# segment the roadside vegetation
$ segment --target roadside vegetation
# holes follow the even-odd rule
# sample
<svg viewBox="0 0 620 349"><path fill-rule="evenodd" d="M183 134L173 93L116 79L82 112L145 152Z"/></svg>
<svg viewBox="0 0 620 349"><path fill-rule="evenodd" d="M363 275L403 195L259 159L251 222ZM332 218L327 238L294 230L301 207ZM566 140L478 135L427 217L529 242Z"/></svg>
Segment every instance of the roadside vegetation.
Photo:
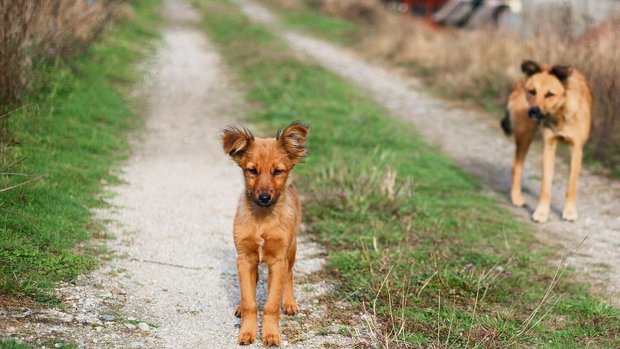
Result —
<svg viewBox="0 0 620 349"><path fill-rule="evenodd" d="M91 237L106 239L107 235L92 217L91 208L103 205L101 197L103 183L118 181L110 172L111 167L128 154L127 133L139 122L132 108L138 106L136 101L126 98L131 84L139 79L140 73L136 65L149 51L149 42L156 37L157 11L159 0L137 0L129 2L98 2L73 1L7 2L12 9L2 14L11 17L13 29L4 21L0 36L3 45L13 47L14 61L2 61L12 65L0 73L15 76L2 76L3 139L0 149L0 298L29 297L42 302L57 302L50 291L55 282L72 278L96 266L96 251L80 243ZM14 30L11 38L6 30ZM15 43L11 39L23 41Z"/></svg>
<svg viewBox="0 0 620 349"><path fill-rule="evenodd" d="M525 59L532 59L547 63L571 64L583 71L592 84L595 100L595 112L591 137L587 149L586 159L592 169L620 178L620 124L617 117L620 101L620 19L580 36L571 36L570 10L539 13L546 26L527 40L496 30L469 30L432 27L422 20L392 12L383 6L380 0L262 0L266 5L279 10L284 22L293 28L302 29L335 42L352 47L369 56L380 59L403 68L420 79L438 95L472 102L486 109L498 118L502 116L508 94L515 79L521 76L520 63Z"/></svg>
<svg viewBox="0 0 620 349"><path fill-rule="evenodd" d="M519 223L493 199L482 194L478 184L420 138L413 127L389 117L384 109L373 103L357 88L314 64L303 61L265 27L246 20L235 5L225 0L195 1L203 9L206 33L218 44L230 68L237 73L253 106L247 119L268 131L297 119L311 123L309 158L297 168L299 191L303 194L305 231L328 247L331 274L340 281L335 296L375 315L366 325L371 333L366 343L378 347L416 347L423 348L458 347L498 348L538 347L553 348L620 347L620 312L590 293L562 263L558 269L547 261L558 257L536 245L530 229ZM341 26L326 20L326 26Z"/></svg>

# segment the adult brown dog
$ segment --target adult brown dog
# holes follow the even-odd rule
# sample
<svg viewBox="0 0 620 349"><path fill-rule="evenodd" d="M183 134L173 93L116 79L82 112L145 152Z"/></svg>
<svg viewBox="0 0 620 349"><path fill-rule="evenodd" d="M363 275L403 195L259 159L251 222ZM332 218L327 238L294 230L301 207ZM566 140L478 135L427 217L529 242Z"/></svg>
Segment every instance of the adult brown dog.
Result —
<svg viewBox="0 0 620 349"><path fill-rule="evenodd" d="M515 132L516 152L512 170L512 179L511 198L514 205L521 206L525 203L521 188L521 180L523 163L530 145L540 124L542 125L542 134L544 145L542 163L542 181L540 195L537 207L532 216L535 222L547 222L550 210L551 190L557 144L559 140L570 146L570 172L562 218L569 221L574 221L578 218L576 202L577 181L580 173L584 146L589 136L592 116L593 98L589 84L583 74L573 67L561 65L542 65L530 60L523 62L521 66L524 76L516 82L509 97L506 116L502 121L502 127L507 134Z"/></svg>
<svg viewBox="0 0 620 349"><path fill-rule="evenodd" d="M237 251L237 263L241 300L235 314L243 319L238 338L238 344L245 345L255 342L257 332L257 318L256 287L258 279L258 263L267 263L269 268L268 281L268 294L264 310L262 325L262 341L267 346L280 346L279 317L281 303L285 314L294 316L298 311L293 292L293 268L296 252L296 239L301 220L301 205L294 186L288 182L289 175L294 166L301 161L306 154L306 140L309 126L299 122L293 122L274 138L256 138L246 129L229 128L224 130L222 138L224 151L242 168L245 180L245 190L241 197L234 221L234 240Z"/></svg>

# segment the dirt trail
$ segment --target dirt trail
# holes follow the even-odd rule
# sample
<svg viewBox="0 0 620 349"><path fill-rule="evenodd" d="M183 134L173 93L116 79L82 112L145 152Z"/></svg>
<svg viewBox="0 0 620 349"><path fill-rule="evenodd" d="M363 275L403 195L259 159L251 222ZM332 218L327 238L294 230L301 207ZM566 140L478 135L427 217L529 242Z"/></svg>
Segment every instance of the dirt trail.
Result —
<svg viewBox="0 0 620 349"><path fill-rule="evenodd" d="M366 62L354 53L324 41L286 29L279 25L277 17L264 7L250 1L237 1L243 13L254 20L269 25L294 48L317 61L321 65L339 75L354 82L367 91L371 97L386 107L391 114L403 120L414 123L421 134L454 160L459 166L480 179L494 193L507 197L510 185L510 171L514 148L513 141L503 136L499 126L499 118L496 126L483 122L473 112L456 108L425 93L418 87L414 87L401 77L375 65ZM580 218L576 223L565 222L560 218L568 175L568 166L562 161L558 161L553 188L552 214L548 223L535 226L538 238L546 244L566 253L575 249L587 235L586 241L568 261L579 270L592 277L609 301L616 306L620 306L620 183L584 171L579 182L578 206ZM540 184L541 147L535 144L528 155L524 172L524 191L528 209L509 208L517 215L528 221L537 200Z"/></svg>
<svg viewBox="0 0 620 349"><path fill-rule="evenodd" d="M238 125L245 106L223 67L223 61L199 29L200 18L197 11L181 0L167 0L163 11L170 21L163 31L163 44L154 60L148 63L149 78L142 92L147 101L146 128L135 144L133 154L120 172L125 184L109 188L115 194L110 208L97 213L100 217L111 221L107 231L117 238L106 245L115 252L115 257L95 272L63 285L56 291L67 307L56 309L30 309L16 305L0 313L0 322L9 320L11 325L2 336L16 337L32 343L42 343L49 338L62 338L83 348L235 348L240 320L233 316L239 297L236 273L236 254L232 240L232 221L238 199L243 189L240 170L222 153L219 132L225 125ZM296 317L282 317L284 346L306 348L339 347L350 343L352 339L338 334L339 325L318 328L327 309L317 299L331 288L324 282L310 282L308 275L321 269L325 262L322 248L301 238L296 266L296 295L301 311ZM259 292L259 308L264 302L266 291L264 269Z"/></svg>

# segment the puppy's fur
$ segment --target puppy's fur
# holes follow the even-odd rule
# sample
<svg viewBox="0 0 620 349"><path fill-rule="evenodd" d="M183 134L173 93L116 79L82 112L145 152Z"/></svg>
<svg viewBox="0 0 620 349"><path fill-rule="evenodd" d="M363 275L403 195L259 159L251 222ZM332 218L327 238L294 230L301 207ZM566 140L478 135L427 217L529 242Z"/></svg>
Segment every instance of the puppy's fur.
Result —
<svg viewBox="0 0 620 349"><path fill-rule="evenodd" d="M537 207L531 218L537 222L547 222L549 214L551 199L551 188L557 143L561 141L569 145L571 154L570 173L562 217L566 220L573 221L577 219L576 193L577 183L581 167L584 146L589 136L592 116L593 98L589 84L583 74L573 67L560 65L544 65L531 61L524 61L521 66L524 76L516 82L509 97L506 116L502 121L501 126L507 134L515 132L516 152L512 172L511 200L514 205L521 206L525 203L521 188L522 166L529 147L534 137L539 124L542 124L542 134L544 143L542 167L542 182L540 195Z"/></svg>
<svg viewBox="0 0 620 349"><path fill-rule="evenodd" d="M281 303L285 314L294 316L298 311L293 292L293 268L296 252L296 238L301 220L301 205L294 186L288 182L290 171L306 156L306 140L309 126L295 121L282 131L278 131L276 138L256 138L246 129L229 128L224 130L222 137L224 152L232 157L243 171L245 182L245 190L241 197L234 221L234 240L237 251L237 263L241 300L235 314L243 319L238 338L238 344L245 345L255 342L257 332L257 320L256 287L258 279L258 264L262 262L269 266L268 287L268 295L264 310L262 330L262 341L267 346L280 346L279 317Z"/></svg>

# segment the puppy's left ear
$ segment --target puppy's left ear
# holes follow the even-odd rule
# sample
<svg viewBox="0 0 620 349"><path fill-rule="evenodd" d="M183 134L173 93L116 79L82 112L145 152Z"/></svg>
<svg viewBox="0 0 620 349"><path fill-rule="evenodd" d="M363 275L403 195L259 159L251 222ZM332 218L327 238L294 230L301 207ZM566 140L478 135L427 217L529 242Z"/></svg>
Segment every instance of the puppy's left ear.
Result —
<svg viewBox="0 0 620 349"><path fill-rule="evenodd" d="M222 143L224 152L232 157L237 163L244 154L248 149L254 140L254 136L250 131L244 128L242 129L232 127L222 130Z"/></svg>
<svg viewBox="0 0 620 349"><path fill-rule="evenodd" d="M307 136L309 129L309 125L296 120L283 130L278 131L276 138L280 145L286 152L291 160L295 163L298 163L307 154L306 143Z"/></svg>
<svg viewBox="0 0 620 349"><path fill-rule="evenodd" d="M572 73L573 72L573 68L571 66L567 65L555 65L550 69L550 74L556 76L561 82L565 82Z"/></svg>

